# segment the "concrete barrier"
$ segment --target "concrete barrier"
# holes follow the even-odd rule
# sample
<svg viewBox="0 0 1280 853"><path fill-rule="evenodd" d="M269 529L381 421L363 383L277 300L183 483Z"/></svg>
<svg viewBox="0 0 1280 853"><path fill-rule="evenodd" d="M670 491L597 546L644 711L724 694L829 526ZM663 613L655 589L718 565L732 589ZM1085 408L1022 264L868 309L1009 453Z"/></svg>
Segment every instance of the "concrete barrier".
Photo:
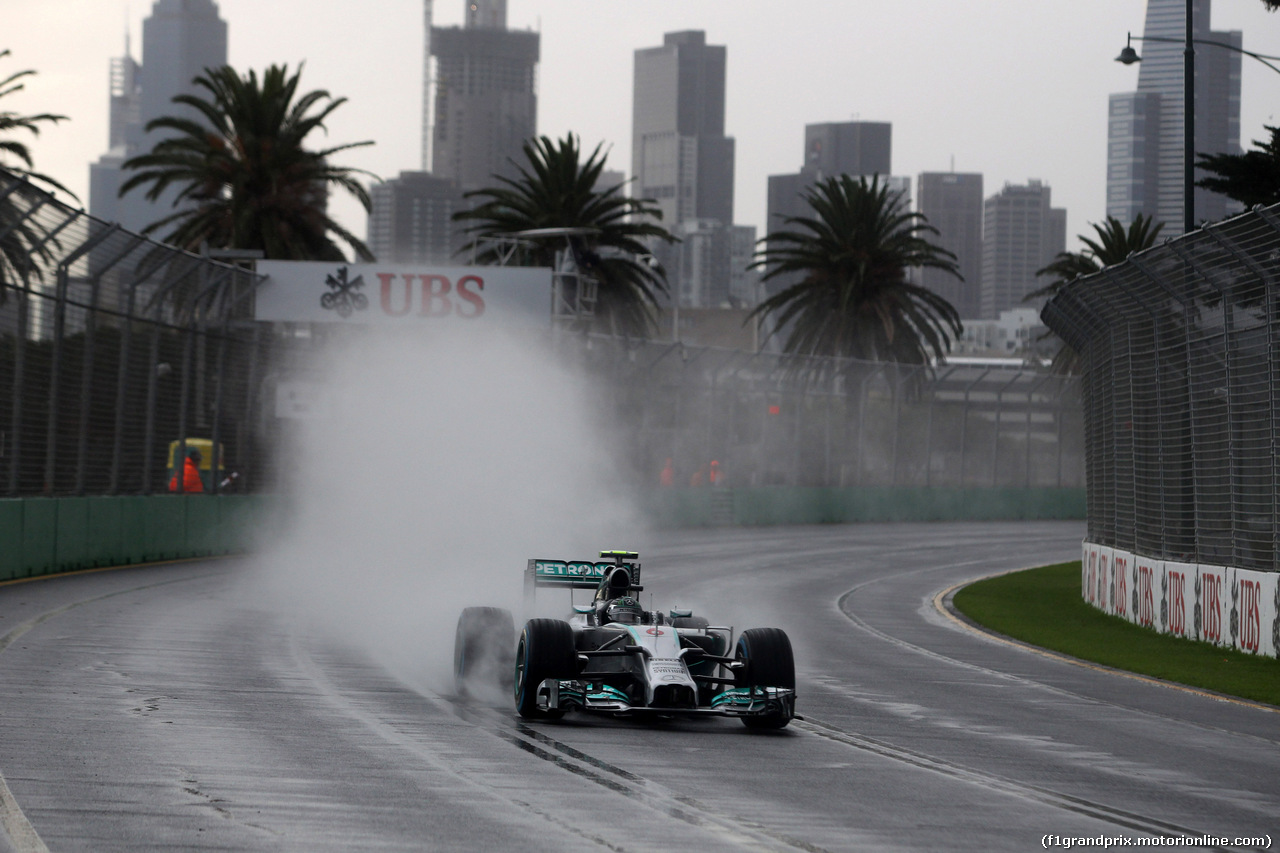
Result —
<svg viewBox="0 0 1280 853"><path fill-rule="evenodd" d="M1085 519L1085 490L1081 488L929 488L868 486L841 488L768 487L737 489L659 489L644 495L644 506L656 526L669 528L741 525L813 524L888 521L1012 520L1021 519Z"/></svg>
<svg viewBox="0 0 1280 853"><path fill-rule="evenodd" d="M0 581L106 566L235 553L249 548L253 528L268 509L270 499L257 495L193 496L159 495L0 499Z"/></svg>
<svg viewBox="0 0 1280 853"><path fill-rule="evenodd" d="M0 581L97 567L233 553L249 549L252 531L278 499L267 496L156 495L0 499ZM668 528L901 521L1029 519L1083 519L1084 489L965 488L935 489L892 487L819 488L768 487L749 489L661 489L642 496L643 505L657 527Z"/></svg>

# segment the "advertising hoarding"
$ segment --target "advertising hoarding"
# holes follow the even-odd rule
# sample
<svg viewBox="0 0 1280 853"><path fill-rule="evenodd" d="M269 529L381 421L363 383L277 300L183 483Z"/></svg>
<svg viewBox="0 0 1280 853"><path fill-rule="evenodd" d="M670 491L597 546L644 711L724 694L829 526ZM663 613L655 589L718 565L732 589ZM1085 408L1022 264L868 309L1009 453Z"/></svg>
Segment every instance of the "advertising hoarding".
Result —
<svg viewBox="0 0 1280 853"><path fill-rule="evenodd" d="M544 268L518 267L430 267L389 264L300 261L258 261L256 271L267 278L258 287L255 300L255 320L275 322L316 322L385 325L444 324L455 326L506 324L546 327L550 325L552 270Z"/></svg>

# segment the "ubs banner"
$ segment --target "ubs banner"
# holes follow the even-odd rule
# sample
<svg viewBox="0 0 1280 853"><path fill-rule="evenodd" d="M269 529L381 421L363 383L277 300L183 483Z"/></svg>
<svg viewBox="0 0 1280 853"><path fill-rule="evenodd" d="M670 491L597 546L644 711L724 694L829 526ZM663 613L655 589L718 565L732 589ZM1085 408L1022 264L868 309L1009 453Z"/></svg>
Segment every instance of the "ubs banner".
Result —
<svg viewBox="0 0 1280 853"><path fill-rule="evenodd" d="M1088 604L1153 630L1262 655L1277 656L1280 649L1280 573L1254 571L1230 567L1156 560L1084 541L1082 549L1082 593Z"/></svg>
<svg viewBox="0 0 1280 853"><path fill-rule="evenodd" d="M283 322L327 322L394 325L417 323L491 324L496 322L548 326L550 321L552 270L543 268L513 267L427 267L383 264L294 261L258 261L256 270L267 278L260 283L256 295L255 320Z"/></svg>

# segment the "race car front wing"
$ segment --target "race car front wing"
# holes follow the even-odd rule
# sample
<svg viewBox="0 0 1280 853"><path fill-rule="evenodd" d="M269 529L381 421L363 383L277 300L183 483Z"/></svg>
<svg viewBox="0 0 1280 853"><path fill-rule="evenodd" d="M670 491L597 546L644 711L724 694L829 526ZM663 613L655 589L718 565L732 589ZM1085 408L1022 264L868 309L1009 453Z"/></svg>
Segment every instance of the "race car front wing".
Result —
<svg viewBox="0 0 1280 853"><path fill-rule="evenodd" d="M633 704L626 693L610 685L584 681L547 679L540 684L537 693L537 704L540 710L575 710L611 714L649 713L688 716L700 715L742 717L782 715L787 718L797 718L794 712L796 691L788 688L764 687L733 687L716 694L708 706L685 707L646 706Z"/></svg>

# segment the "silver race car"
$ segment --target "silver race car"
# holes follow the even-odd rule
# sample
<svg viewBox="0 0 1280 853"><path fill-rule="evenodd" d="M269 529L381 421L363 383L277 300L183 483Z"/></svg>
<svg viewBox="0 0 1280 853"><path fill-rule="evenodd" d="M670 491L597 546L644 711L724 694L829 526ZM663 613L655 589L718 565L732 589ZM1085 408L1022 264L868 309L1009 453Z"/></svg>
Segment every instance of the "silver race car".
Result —
<svg viewBox="0 0 1280 853"><path fill-rule="evenodd" d="M645 611L639 601L641 566L634 551L601 551L599 562L529 559L525 574L526 603L530 605L538 590L547 586L570 590L570 619L529 618L516 641L511 613L492 607L466 607L459 620L455 645L455 677L460 694L475 693L482 685L498 683L509 669L514 645L514 696L517 713L528 719L558 719L570 710L619 715L710 716L736 716L752 729L781 729L795 717L795 669L790 640L780 628L755 628L742 631L734 641L733 627L715 626L688 610ZM573 590L594 590L589 603L573 603Z"/></svg>

